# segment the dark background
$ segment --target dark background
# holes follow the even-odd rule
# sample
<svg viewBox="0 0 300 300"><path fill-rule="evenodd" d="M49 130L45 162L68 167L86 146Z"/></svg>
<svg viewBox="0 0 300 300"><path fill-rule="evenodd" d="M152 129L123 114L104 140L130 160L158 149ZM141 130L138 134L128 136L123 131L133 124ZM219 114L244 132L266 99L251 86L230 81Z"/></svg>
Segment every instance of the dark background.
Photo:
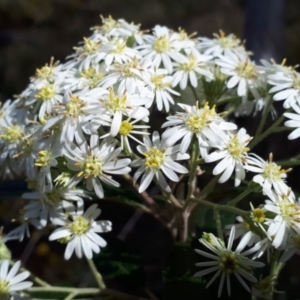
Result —
<svg viewBox="0 0 300 300"><path fill-rule="evenodd" d="M246 39L246 47L255 53L254 59L259 62L259 58L275 58L279 63L285 56L291 66L300 62L300 0L292 0L154 0L150 1L130 0L0 0L0 101L10 98L22 91L28 83L29 76L33 75L36 69L48 62L51 56L61 61L72 52L72 48L84 37L90 35L89 27L101 24L100 14L106 17L111 14L114 19L120 18L142 24L141 29L150 29L157 24L166 25L174 29L182 27L189 33L197 31L199 36L206 36L210 37L221 29L228 33L234 33L242 39ZM99 204L103 210L102 219L118 220L114 224L114 231L106 236L118 248L135 254L140 259L145 278L141 285L145 285L158 295L162 294L163 285L161 275L161 271L165 266L172 248L172 241L168 231L152 218L144 215L139 220L135 227L122 242L116 239L126 222L134 213L133 209L121 206L117 207L104 200ZM14 258L21 258L28 268L52 283L64 283L69 282L75 286L86 284L92 280L84 262L75 258L65 263L62 256L65 247L54 243L47 243L47 232L35 233L32 238L19 244L14 242L10 244ZM278 289L287 290L289 295L277 295L278 299L293 299L300 298L299 259L297 257L287 264L280 277ZM275 140L273 139L261 146L262 155L266 158L271 150L278 159L284 159L296 153L299 146L297 142L289 143L290 147L283 150L282 141L286 143L286 132ZM24 185L17 186L13 184L10 188L15 193L8 193L1 202L0 211L3 216L2 223L9 226L9 222L20 207L20 203L12 201L16 194L21 193ZM299 180L298 172L294 172L293 179L289 183L293 188L297 188ZM237 121L241 125L253 123L253 119L243 118ZM109 286L126 291L126 287L117 285L113 279Z"/></svg>

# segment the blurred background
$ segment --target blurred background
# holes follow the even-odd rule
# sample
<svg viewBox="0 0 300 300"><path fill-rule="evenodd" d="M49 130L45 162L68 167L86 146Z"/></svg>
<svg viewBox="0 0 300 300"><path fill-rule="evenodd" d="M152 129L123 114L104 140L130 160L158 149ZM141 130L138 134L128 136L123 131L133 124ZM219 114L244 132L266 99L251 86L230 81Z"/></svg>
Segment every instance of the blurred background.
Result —
<svg viewBox="0 0 300 300"><path fill-rule="evenodd" d="M289 65L294 65L300 62L300 16L300 0L294 0L154 0L148 1L130 0L0 0L0 101L11 98L22 91L29 82L29 76L33 75L36 69L48 62L52 55L57 60L64 61L65 57L73 52L72 48L84 37L90 35L89 27L101 24L100 14L106 17L111 14L114 19L120 18L142 24L141 29L150 29L157 24L169 26L175 30L179 27L184 28L188 33L197 32L199 36L210 37L221 29L228 33L234 33L239 37L246 40L246 47L255 53L253 57L258 63L261 58L267 59L274 58L278 63L285 57ZM160 297L163 293L162 269L166 266L173 243L169 232L151 217L143 215L129 232L124 234L123 230L125 223L135 214L132 208L121 207L117 208L108 201L103 200L100 206L103 210L102 219L119 219L114 224L113 232L103 237L120 252L114 255L115 265L108 268L119 269L118 260L123 253L127 253L127 268L134 270L133 282L118 283L113 276L108 277L109 285L117 289L137 294L145 294L145 287ZM75 286L94 284L84 262L76 259L64 263L62 256L65 247L46 243L48 232L34 233L31 239L20 244L12 242L11 247L14 258L21 258L28 268L53 283L65 284L69 282ZM299 280L300 273L292 270L295 262L299 265L300 261L298 257L288 263L281 275L279 289L287 290L287 295L276 295L277 299L300 299ZM0 223L8 225L10 220L19 208L19 204L11 204L11 199L25 187L13 184L9 187L14 193L6 195L1 203L0 212L3 217ZM265 150L265 158L271 146L273 152L281 154L282 150L278 145L278 141L272 141ZM298 142L293 142L289 151L291 157L296 146L299 150ZM253 120L239 120L240 124L250 124ZM297 187L298 181L297 177L290 185ZM104 266L104 271L109 267ZM292 176L298 175L299 171Z"/></svg>

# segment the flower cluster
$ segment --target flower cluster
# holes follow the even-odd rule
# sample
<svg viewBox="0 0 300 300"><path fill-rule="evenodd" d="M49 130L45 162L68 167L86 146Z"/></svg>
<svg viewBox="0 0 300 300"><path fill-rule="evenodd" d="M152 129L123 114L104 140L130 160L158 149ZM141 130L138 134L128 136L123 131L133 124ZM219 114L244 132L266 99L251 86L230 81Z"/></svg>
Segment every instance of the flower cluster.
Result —
<svg viewBox="0 0 300 300"><path fill-rule="evenodd" d="M184 210L199 192L196 178L199 174L199 163L221 184L232 180L235 187L244 185L247 174L251 182L250 192L258 192L269 199L255 209L252 205L249 213L238 218L241 223L227 226L231 231L227 248L222 240L208 233L199 241L215 254L210 254L200 250L196 252L214 261L197 264L201 267L211 267L194 274L199 277L216 271L208 286L220 275L219 298L226 278L228 295L230 295L230 274L234 275L247 291L251 290L244 281L257 282L251 272L253 267L260 267L261 263L249 259L245 256L254 253L254 258L258 258L265 252L282 251L281 261L285 261L299 251L300 229L300 206L286 180L289 169L284 169L273 161L273 153L265 160L252 151L255 146L264 136L262 130L268 113L273 110L273 101L283 101L284 116L291 119L285 122L285 129L294 128L287 138L294 139L300 137L300 74L292 67L264 61L257 65L246 50L243 42L233 35L221 31L211 39L189 35L183 30L175 31L157 24L150 32L141 30L139 25L109 18L102 18L103 25L93 27L91 36L85 37L63 64L51 58L49 63L37 70L27 87L14 101L8 100L0 107L0 179L25 176L30 191L22 195L24 205L18 218L21 225L10 232L8 238L22 240L30 235L30 226L40 229L50 224L57 227L48 238L66 244L65 259L69 259L74 251L78 258L84 256L90 259L107 243L98 234L113 230L111 221L96 221L101 211L96 203L83 210L89 199L105 198L108 188L119 188L124 180L132 182L139 193L144 194L154 182L160 192L158 196ZM0 294L20 289L16 284L29 274L15 276L18 264L7 274L7 261L1 264ZM240 128L227 116L253 115L263 110L262 122L253 138L244 128ZM178 183L187 183L187 191L184 196L174 195ZM235 251L231 250L233 241L241 236L241 240ZM247 245L254 247L242 252ZM21 288L30 287L26 281ZM160 124L157 120L167 118ZM203 189L208 194L208 187Z"/></svg>

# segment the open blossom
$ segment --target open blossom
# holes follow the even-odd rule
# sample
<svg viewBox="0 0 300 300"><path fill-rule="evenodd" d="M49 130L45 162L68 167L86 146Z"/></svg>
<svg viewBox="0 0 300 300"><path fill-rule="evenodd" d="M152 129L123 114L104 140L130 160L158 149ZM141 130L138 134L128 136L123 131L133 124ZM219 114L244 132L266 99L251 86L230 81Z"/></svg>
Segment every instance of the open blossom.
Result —
<svg viewBox="0 0 300 300"><path fill-rule="evenodd" d="M83 206L78 206L76 211L75 206L70 203L63 203L67 216L62 218L57 218L53 220L53 223L61 227L57 229L49 236L49 240L59 240L67 245L64 256L66 260L69 259L75 250L77 257L81 258L83 255L89 259L92 259L93 252L98 253L100 252L100 247L106 247L106 241L97 234L99 233L108 232L112 230L112 225L110 221L96 221L101 212L100 208L97 208L97 204L92 205L83 213Z"/></svg>
<svg viewBox="0 0 300 300"><path fill-rule="evenodd" d="M118 160L117 157L121 152L122 148L115 149L115 143L109 138L104 139L99 146L99 138L98 134L93 133L90 138L90 146L85 142L78 147L73 144L66 144L65 147L64 155L67 160L67 167L71 170L76 172L76 175L71 179L70 185L75 185L84 179L87 189L91 191L94 190L96 194L99 198L103 198L104 196L103 188L101 182L102 181L107 184L113 186L118 187L121 185L113 179L107 174L125 174L129 173L131 169L127 166L130 164L131 160L127 158Z"/></svg>
<svg viewBox="0 0 300 300"><path fill-rule="evenodd" d="M9 269L9 260L2 260L0 263L0 293L1 299L9 299L9 295L10 297L11 295L13 300L15 296L17 300L19 295L20 296L18 292L30 288L33 284L32 282L28 281L24 281L25 279L29 277L30 273L27 271L25 271L17 275L18 272L20 267L21 263L22 262L18 261L14 264L10 270Z"/></svg>
<svg viewBox="0 0 300 300"><path fill-rule="evenodd" d="M230 77L227 82L227 88L230 89L237 87L237 95L242 97L244 103L247 99L247 95L249 90L251 92L255 99L261 98L258 89L259 75L259 71L254 63L245 55L229 54L226 56L220 56L220 59L216 61L216 64L220 66L220 71Z"/></svg>
<svg viewBox="0 0 300 300"><path fill-rule="evenodd" d="M222 174L218 181L221 183L223 183L228 180L235 170L235 186L238 186L245 177L245 170L244 165L247 161L248 157L248 151L250 150L247 146L251 139L251 137L247 134L245 129L241 128L236 134L228 133L223 133L218 139L214 139L210 138L208 145L217 149L205 157L205 162L211 162L221 160L215 167L213 171L213 175L217 175Z"/></svg>
<svg viewBox="0 0 300 300"><path fill-rule="evenodd" d="M187 41L180 41L177 34L166 27L157 25L153 29L153 35L145 35L145 43L137 48L142 50L140 52L143 57L142 61L146 63L150 62L157 68L160 68L161 62L169 74L173 72L172 60L178 62L184 62L184 56L180 52L180 50L191 45L191 42Z"/></svg>
<svg viewBox="0 0 300 300"><path fill-rule="evenodd" d="M235 53L233 54L240 53L245 54L246 52L244 47L240 39L239 39L233 34L226 35L225 32L224 32L220 30L219 34L214 34L214 39L200 37L199 40L198 47L202 52L203 50L205 55L214 55L212 56L217 57L220 55L225 55L225 56L229 53Z"/></svg>
<svg viewBox="0 0 300 300"><path fill-rule="evenodd" d="M267 231L268 236L272 241L272 245L276 248L282 247L284 248L289 237L291 235L295 234L300 235L300 206L294 199L294 194L289 191L286 194L278 195L272 192L267 193L269 199L265 201L266 203L264 206L265 209L275 214L274 218L266 220L266 223L269 227Z"/></svg>
<svg viewBox="0 0 300 300"><path fill-rule="evenodd" d="M273 99L276 101L284 100L283 107L286 108L290 108L292 104L297 102L300 103L300 74L294 70L291 72L278 72L274 74L268 75L268 83L274 86L269 90L269 93L274 93Z"/></svg>
<svg viewBox="0 0 300 300"><path fill-rule="evenodd" d="M234 275L245 289L249 292L251 292L249 286L244 282L244 278L254 284L258 280L251 274L251 270L257 267L261 267L265 264L248 259L246 256L256 251L257 247L255 246L245 251L243 251L249 241L250 237L249 235L245 236L239 243L235 250L232 250L232 246L235 235L235 227L232 227L229 238L227 248L223 242L212 234L204 234L204 237L199 240L201 243L213 253L209 253L198 249L194 250L199 254L210 259L211 261L196 263L196 266L201 267L209 267L194 274L194 276L199 277L215 272L215 274L206 285L207 289L219 276L221 277L218 292L218 296L220 299L224 284L225 280L229 297L231 294L230 277Z"/></svg>
<svg viewBox="0 0 300 300"><path fill-rule="evenodd" d="M174 144L183 137L180 147L180 151L182 154L186 152L191 143L194 136L198 139L199 149L200 147L200 153L203 158L207 156L207 147L202 147L202 143L207 140L208 137L214 136L218 137L219 133L221 134L223 130L234 130L238 127L235 124L227 122L215 112L215 107L210 108L207 102L202 109L198 107L198 101L195 106L191 106L180 103L178 104L185 112L176 112L176 115L167 117L168 121L163 124L162 128L173 126L167 129L163 134L163 138L167 139L167 144Z"/></svg>
<svg viewBox="0 0 300 300"><path fill-rule="evenodd" d="M174 63L174 72L173 77L174 79L172 84L173 88L179 84L180 89L184 90L187 86L188 82L194 87L198 87L198 80L197 76L203 76L210 80L214 79L213 74L209 71L207 61L211 60L212 56L204 55L196 55L193 53L186 57L184 62L178 63Z"/></svg>
<svg viewBox="0 0 300 300"><path fill-rule="evenodd" d="M290 169L285 170L281 168L282 167L273 162L273 155L274 154L270 153L268 161L265 161L257 155L251 152L248 157L248 164L244 168L250 171L256 173L260 173L253 177L253 181L259 184L263 187L263 193L270 192L273 187L277 194L287 193L289 188L285 182L285 178L287 177L286 173L292 170Z"/></svg>
<svg viewBox="0 0 300 300"><path fill-rule="evenodd" d="M179 154L179 145L173 146L167 146L164 139L161 140L159 134L155 131L152 137L152 143L148 137L144 137L144 146L140 145L136 149L146 158L142 159L137 159L132 162L132 167L139 167L139 168L134 175L133 179L135 183L143 173L139 190L140 193L147 189L154 177L162 189L167 192L172 192L167 182L162 174L163 173L171 180L176 182L180 179L175 172L183 174L188 173L188 170L183 166L174 161L177 160L182 160L190 158L188 154Z"/></svg>

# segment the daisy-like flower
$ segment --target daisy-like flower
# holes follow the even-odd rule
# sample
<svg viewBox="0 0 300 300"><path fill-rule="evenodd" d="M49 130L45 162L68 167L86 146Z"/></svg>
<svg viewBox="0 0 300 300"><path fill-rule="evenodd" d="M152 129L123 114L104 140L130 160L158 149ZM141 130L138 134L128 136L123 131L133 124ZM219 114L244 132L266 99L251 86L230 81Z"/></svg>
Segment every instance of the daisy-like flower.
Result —
<svg viewBox="0 0 300 300"><path fill-rule="evenodd" d="M288 139L292 140L298 138L300 135L300 108L299 104L293 103L291 103L291 106L295 112L296 113L292 113L288 112L284 113L284 116L290 119L284 123L284 125L291 128L296 128L288 135Z"/></svg>
<svg viewBox="0 0 300 300"><path fill-rule="evenodd" d="M21 261L18 261L14 264L10 270L9 269L9 260L2 260L0 263L0 295L1 299L9 299L9 295L13 297L12 300L15 296L16 298L21 295L17 292L30 288L33 284L32 282L28 281L24 281L25 279L29 277L30 273L27 271L25 271L17 275L18 272L21 265Z"/></svg>
<svg viewBox="0 0 300 300"><path fill-rule="evenodd" d="M113 89L111 88L107 90L100 88L96 88L89 93L86 97L91 99L96 98L100 102L100 106L104 111L104 113L112 118L110 133L111 136L116 136L119 132L122 121L123 116L130 116L135 110L134 118L138 118L143 117L143 121L148 122L148 118L149 112L143 105L151 103L151 99L146 97L141 97L137 94L130 94L126 92L121 94L115 93Z"/></svg>
<svg viewBox="0 0 300 300"><path fill-rule="evenodd" d="M127 158L117 160L117 156L122 152L122 148L115 149L115 145L111 138L105 138L99 146L99 135L94 133L90 136L90 146L88 146L86 142L82 143L79 147L73 144L66 144L65 147L64 155L67 161L67 167L71 170L76 172L76 175L71 179L70 186L76 185L84 178L87 189L91 191L94 190L96 194L99 198L103 198L104 196L103 188L101 182L102 181L107 184L113 186L118 187L121 185L110 177L108 174L120 174L120 175L129 173L131 169L128 165L130 164L131 160Z"/></svg>
<svg viewBox="0 0 300 300"><path fill-rule="evenodd" d="M267 194L270 200L265 200L266 204L264 206L265 209L275 214L274 218L269 219L265 222L269 227L267 233L269 238L272 239L272 244L275 248L284 247L289 236L295 234L300 236L300 207L298 203L294 199L294 195L289 190L286 194L278 195L272 192L268 192Z"/></svg>
<svg viewBox="0 0 300 300"><path fill-rule="evenodd" d="M93 258L93 252L98 253L100 252L100 247L106 247L106 241L96 233L108 232L112 230L112 225L110 221L95 221L98 216L100 215L101 211L97 206L97 204L92 205L83 213L83 206L78 206L76 211L76 207L69 203L64 203L64 207L66 212L66 217L54 219L53 223L61 227L57 229L49 236L49 241L58 240L63 243L68 243L65 251L64 258L68 261L75 249L76 256L80 259L83 255L89 259Z"/></svg>
<svg viewBox="0 0 300 300"><path fill-rule="evenodd" d="M207 136L217 136L224 130L234 130L238 127L233 123L225 122L215 111L215 107L210 108L207 102L203 108L199 108L197 101L195 106L191 106L179 103L178 105L185 111L183 112L177 112L175 116L166 117L168 121L163 124L162 128L173 126L173 127L167 129L163 134L163 138L167 139L167 143L171 145L174 144L183 137L183 139L180 145L180 151L182 154L186 152L191 142L194 135L197 137L201 155L204 158L207 154L207 147L202 147L202 143L207 140Z"/></svg>
<svg viewBox="0 0 300 300"><path fill-rule="evenodd" d="M62 150L61 146L57 142L53 147L49 147L45 148L37 153L37 157L35 161L35 166L39 168L38 171L38 184L40 188L41 191L45 191L47 188L51 189L53 185L52 181L51 168L57 166L58 162L56 159L57 158L62 155Z"/></svg>
<svg viewBox="0 0 300 300"><path fill-rule="evenodd" d="M70 142L74 142L74 138L80 144L85 140L84 133L90 134L90 120L93 118L96 111L98 116L97 118L100 125L110 125L110 118L106 116L101 113L101 108L98 101L94 99L89 99L89 102L83 97L84 93L80 94L75 94L67 93L64 97L60 104L56 108L57 112L57 116L50 118L43 128L43 132L54 126L61 123L61 134L60 143Z"/></svg>
<svg viewBox="0 0 300 300"><path fill-rule="evenodd" d="M171 31L166 27L157 25L153 29L153 35L148 35L144 37L146 43L142 45L137 47L137 49L141 49L140 53L143 57L143 61L146 63L151 63L157 68L160 68L161 62L170 75L173 71L172 60L178 62L184 62L184 56L180 52L181 49L191 46L192 43L189 41L180 41L178 38L178 34Z"/></svg>
<svg viewBox="0 0 300 300"><path fill-rule="evenodd" d="M287 193L289 188L285 182L285 178L287 177L286 173L291 172L291 168L286 170L281 168L281 166L273 162L273 155L271 152L269 155L269 160L265 161L257 155L251 152L248 157L248 164L244 167L245 169L255 173L260 173L253 177L253 181L257 183L263 187L263 192L265 193L273 188L277 194Z"/></svg>
<svg viewBox="0 0 300 300"><path fill-rule="evenodd" d="M173 80L173 77L167 74L167 70L161 69L152 68L145 73L143 77L147 84L147 87L140 93L141 97L149 97L152 101L146 104L146 107L149 108L155 100L156 102L157 108L160 112L164 106L167 113L170 108L170 103L174 105L174 101L171 95L172 94L180 97L180 94L171 88Z"/></svg>
<svg viewBox="0 0 300 300"><path fill-rule="evenodd" d="M231 34L227 35L221 29L219 33L220 34L214 34L215 39L203 38L199 38L199 42L198 47L201 51L204 51L204 54L208 55L212 55L215 57L217 57L221 55L225 55L225 56L229 53L240 53L245 54L246 52L244 47L240 39L238 39L235 35Z"/></svg>
<svg viewBox="0 0 300 300"><path fill-rule="evenodd" d="M208 253L202 250L194 249L197 253L212 260L212 261L196 263L196 266L201 267L209 267L194 274L194 276L199 277L215 272L216 272L206 286L207 288L215 281L217 277L221 276L218 292L218 296L220 299L224 284L225 280L229 297L231 294L230 275L234 275L245 289L249 292L252 292L244 280L245 279L253 283L257 282L257 279L251 274L252 269L264 266L263 263L251 260L246 257L246 256L258 250L256 246L246 251L242 252L248 243L249 241L249 236L245 236L240 242L234 252L232 246L235 235L235 227L232 227L229 238L227 248L223 242L212 234L205 234L199 241L213 253Z"/></svg>
<svg viewBox="0 0 300 300"><path fill-rule="evenodd" d="M31 218L38 217L42 226L46 226L48 218L52 219L56 217L62 213L62 209L61 204L63 200L68 201L76 201L83 203L83 198L92 199L86 192L82 190L69 187L59 187L55 186L43 192L39 191L30 192L22 194L22 198L31 200L31 203L28 204L23 208L27 211L24 215L25 218Z"/></svg>
<svg viewBox="0 0 300 300"><path fill-rule="evenodd" d="M227 56L219 56L220 60L216 60L216 64L220 66L220 71L230 77L227 83L227 88L232 89L237 86L237 94L243 98L244 103L247 99L247 94L249 90L250 90L255 99L261 98L258 90L259 76L260 74L254 62L251 61L247 55L228 54Z"/></svg>
<svg viewBox="0 0 300 300"><path fill-rule="evenodd" d="M117 90L120 95L126 91L128 91L131 95L139 91L144 87L146 83L143 79L144 73L147 72L146 66L139 61L135 56L133 60L127 63L121 63L123 64L117 63L113 64L110 68L110 74L104 77L101 83L101 87L106 88L111 87L118 83L118 88Z"/></svg>
<svg viewBox="0 0 300 300"><path fill-rule="evenodd" d="M284 100L283 107L287 108L291 107L291 104L296 102L300 103L300 74L294 70L291 72L279 72L272 74L268 76L268 83L274 86L269 90L269 93L275 93L273 97L274 101L279 101Z"/></svg>
<svg viewBox="0 0 300 300"><path fill-rule="evenodd" d="M248 156L247 152L250 150L247 146L252 138L247 134L245 129L241 128L237 134L227 133L223 132L219 139L212 139L211 137L207 137L209 140L208 145L219 149L209 154L205 158L205 162L212 162L222 159L215 167L213 171L213 175L218 175L223 173L219 179L219 182L222 183L226 182L230 177L235 170L235 186L238 186L245 177L245 173L244 164L247 162Z"/></svg>
<svg viewBox="0 0 300 300"><path fill-rule="evenodd" d="M212 56L204 55L196 55L193 53L186 57L185 62L179 63L174 63L174 71L173 78L174 78L172 86L174 87L178 84L183 91L186 87L188 82L188 80L193 87L198 87L198 82L197 75L203 76L210 80L214 79L213 75L207 68L207 61L211 60Z"/></svg>
<svg viewBox="0 0 300 300"><path fill-rule="evenodd" d="M75 53L67 57L72 59L64 65L64 69L69 69L75 67L79 69L80 71L89 69L90 66L96 64L104 58L106 54L107 53L100 51L102 44L100 41L95 41L88 38L84 38L84 41L80 44L84 44L82 46L78 47L74 47Z"/></svg>
<svg viewBox="0 0 300 300"><path fill-rule="evenodd" d="M113 63L127 63L133 59L135 57L139 58L140 56L139 52L135 49L127 47L127 38L122 38L118 37L108 38L102 37L101 39L102 41L102 45L101 50L104 54L105 52L105 57L103 58L106 65L107 66L113 65L111 64Z"/></svg>
<svg viewBox="0 0 300 300"><path fill-rule="evenodd" d="M62 95L62 91L60 87L57 83L53 82L55 83L49 83L40 88L34 96L36 101L34 109L39 109L39 114L38 114L40 119L44 118L45 115L51 112L53 108L58 102L62 100L63 96Z"/></svg>
<svg viewBox="0 0 300 300"><path fill-rule="evenodd" d="M174 147L167 146L164 139L161 140L158 132L156 130L152 136L152 143L148 137L144 137L144 146L141 145L137 146L137 150L146 158L142 159L133 160L132 165L134 167L140 167L133 176L134 184L143 173L139 190L140 193L146 190L149 185L155 176L158 183L163 190L167 192L172 192L167 182L162 174L163 173L171 180L176 182L180 179L175 172L183 174L188 173L188 169L187 169L174 160L182 160L190 158L188 154L179 154L179 145L173 146Z"/></svg>

